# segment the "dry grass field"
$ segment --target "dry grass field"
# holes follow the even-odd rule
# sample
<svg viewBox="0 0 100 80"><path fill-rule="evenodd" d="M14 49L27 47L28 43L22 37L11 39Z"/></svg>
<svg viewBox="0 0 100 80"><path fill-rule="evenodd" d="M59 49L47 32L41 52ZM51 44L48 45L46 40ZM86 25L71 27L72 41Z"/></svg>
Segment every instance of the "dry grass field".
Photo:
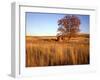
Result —
<svg viewBox="0 0 100 80"><path fill-rule="evenodd" d="M89 54L90 56L89 51L89 35L79 35L78 37L74 38L73 37L69 40L65 40L61 42L57 41L55 36L49 37L50 36L45 37L47 36L36 37L38 36L26 36L26 67L32 67L47 66L55 66L70 65L76 65L89 64Z"/></svg>

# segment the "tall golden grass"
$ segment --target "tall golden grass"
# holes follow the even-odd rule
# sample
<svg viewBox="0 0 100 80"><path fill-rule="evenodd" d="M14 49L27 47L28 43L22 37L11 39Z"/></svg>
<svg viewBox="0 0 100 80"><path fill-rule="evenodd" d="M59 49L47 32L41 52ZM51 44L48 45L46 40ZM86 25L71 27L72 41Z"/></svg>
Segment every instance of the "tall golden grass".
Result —
<svg viewBox="0 0 100 80"><path fill-rule="evenodd" d="M74 65L89 64L89 40L88 42L89 38L87 41L80 41L78 42L74 41L70 41L72 40L65 42L67 41L63 42L55 41L45 40L47 41L41 40L35 40L32 38L31 37L29 41L26 36L26 67L31 67L46 66L54 66L69 65Z"/></svg>

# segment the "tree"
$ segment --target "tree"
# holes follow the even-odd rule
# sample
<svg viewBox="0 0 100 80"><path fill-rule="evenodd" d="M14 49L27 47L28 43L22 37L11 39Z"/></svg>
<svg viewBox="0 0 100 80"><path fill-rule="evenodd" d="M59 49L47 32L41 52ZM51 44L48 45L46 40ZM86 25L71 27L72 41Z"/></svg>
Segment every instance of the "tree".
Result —
<svg viewBox="0 0 100 80"><path fill-rule="evenodd" d="M67 17L67 15L62 18L63 19L58 20L58 24L59 26L58 30L59 34L58 32L57 36L68 36L69 38L73 35L74 35L81 30L79 29L80 25L80 20L77 16L73 15L68 15Z"/></svg>

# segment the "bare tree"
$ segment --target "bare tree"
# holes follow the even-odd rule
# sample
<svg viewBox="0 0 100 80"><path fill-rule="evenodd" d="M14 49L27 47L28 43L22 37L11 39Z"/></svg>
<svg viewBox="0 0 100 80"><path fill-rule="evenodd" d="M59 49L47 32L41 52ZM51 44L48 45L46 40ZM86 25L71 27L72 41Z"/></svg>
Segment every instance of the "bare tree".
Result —
<svg viewBox="0 0 100 80"><path fill-rule="evenodd" d="M59 20L58 21L59 28L58 29L59 34L58 32L57 36L62 36L60 37L67 36L70 38L73 34L74 35L81 30L79 29L80 25L80 20L77 16L73 15L72 15L67 16L66 14L66 16Z"/></svg>

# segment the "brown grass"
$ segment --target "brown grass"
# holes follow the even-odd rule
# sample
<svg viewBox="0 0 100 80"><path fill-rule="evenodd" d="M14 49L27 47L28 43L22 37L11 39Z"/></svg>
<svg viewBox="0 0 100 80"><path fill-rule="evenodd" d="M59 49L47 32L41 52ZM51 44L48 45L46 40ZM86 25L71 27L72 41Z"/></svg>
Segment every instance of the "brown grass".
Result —
<svg viewBox="0 0 100 80"><path fill-rule="evenodd" d="M60 42L53 39L54 40L50 39L42 39L38 37L26 37L26 67L45 66L55 66L59 65L57 66L66 65L74 65L85 64L89 64L89 38L77 38L76 40L74 39L73 38L68 41L66 41Z"/></svg>

